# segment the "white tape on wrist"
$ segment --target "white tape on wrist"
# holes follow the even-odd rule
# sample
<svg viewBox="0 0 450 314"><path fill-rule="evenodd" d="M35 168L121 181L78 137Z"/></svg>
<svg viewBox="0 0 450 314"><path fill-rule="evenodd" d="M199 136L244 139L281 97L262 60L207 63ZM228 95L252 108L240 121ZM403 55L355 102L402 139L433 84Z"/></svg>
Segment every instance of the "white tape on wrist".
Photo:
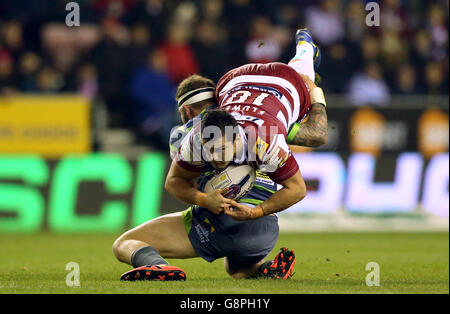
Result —
<svg viewBox="0 0 450 314"><path fill-rule="evenodd" d="M311 92L310 90L311 104L317 103L321 104L326 107L326 103L323 91L320 87L314 87Z"/></svg>

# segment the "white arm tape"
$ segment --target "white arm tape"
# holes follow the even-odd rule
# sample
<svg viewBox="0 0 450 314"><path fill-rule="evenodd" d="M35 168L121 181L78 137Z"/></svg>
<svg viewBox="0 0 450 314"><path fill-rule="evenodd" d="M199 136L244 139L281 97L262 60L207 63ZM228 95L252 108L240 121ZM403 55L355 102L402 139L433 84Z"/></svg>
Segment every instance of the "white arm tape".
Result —
<svg viewBox="0 0 450 314"><path fill-rule="evenodd" d="M325 107L326 107L326 103L323 91L322 90L320 87L315 87L310 91L311 103L312 104L317 103L321 104Z"/></svg>

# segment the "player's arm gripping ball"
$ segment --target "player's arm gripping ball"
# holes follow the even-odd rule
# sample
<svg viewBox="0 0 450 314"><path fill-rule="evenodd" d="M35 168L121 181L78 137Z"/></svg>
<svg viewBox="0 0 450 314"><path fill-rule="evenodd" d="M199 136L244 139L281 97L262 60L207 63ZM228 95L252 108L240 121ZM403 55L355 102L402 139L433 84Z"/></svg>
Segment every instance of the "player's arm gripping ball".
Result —
<svg viewBox="0 0 450 314"><path fill-rule="evenodd" d="M260 205L253 208L236 202L234 200L230 202L230 205L235 208L224 209L224 213L236 220L251 220L276 213L286 209L303 199L306 195L306 185L300 172L298 170L295 175L283 181L278 183L282 185L282 188L273 194L273 195Z"/></svg>
<svg viewBox="0 0 450 314"><path fill-rule="evenodd" d="M172 163L166 178L165 187L168 192L178 199L187 203L201 206L207 208L215 214L219 214L223 208L230 207L229 202L232 200L223 197L223 194L227 192L225 189L211 192L209 193L204 193L198 190L194 180L200 175L200 173L188 171L177 164L175 160Z"/></svg>

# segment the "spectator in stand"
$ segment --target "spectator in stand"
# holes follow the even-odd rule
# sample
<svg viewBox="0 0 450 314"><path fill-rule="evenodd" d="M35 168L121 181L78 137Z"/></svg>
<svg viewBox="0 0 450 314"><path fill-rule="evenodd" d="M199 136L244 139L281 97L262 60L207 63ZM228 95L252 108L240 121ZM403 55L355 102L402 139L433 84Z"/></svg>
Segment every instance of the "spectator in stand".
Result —
<svg viewBox="0 0 450 314"><path fill-rule="evenodd" d="M368 62L377 62L381 61L380 58L380 51L381 47L379 41L375 36L371 35L366 35L363 39L360 48L361 57L358 63L361 64L365 64Z"/></svg>
<svg viewBox="0 0 450 314"><path fill-rule="evenodd" d="M411 52L411 56L413 63L420 67L424 67L428 61L432 59L431 46L431 39L428 32L424 29L420 29L415 35L413 43L413 47Z"/></svg>
<svg viewBox="0 0 450 314"><path fill-rule="evenodd" d="M269 62L278 61L282 52L282 47L275 37L273 26L269 19L263 16L258 16L252 20L251 25L251 32L250 39L247 43L245 49L247 58L247 62L252 63L265 63Z"/></svg>
<svg viewBox="0 0 450 314"><path fill-rule="evenodd" d="M224 10L224 14L225 18L228 23L226 24L229 32L229 39L228 44L232 44L232 59L233 67L239 66L247 62L246 52L244 48L236 49L233 47L245 47L247 41L249 37L250 19L255 15L257 4L249 0L229 0L225 9Z"/></svg>
<svg viewBox="0 0 450 314"><path fill-rule="evenodd" d="M94 10L98 12L98 15L103 17L107 16L121 21L132 8L134 4L135 0L94 0L92 7Z"/></svg>
<svg viewBox="0 0 450 314"><path fill-rule="evenodd" d="M371 62L366 65L364 73L355 75L350 82L348 96L351 103L358 106L374 105L379 106L385 106L389 104L390 98L389 88L384 80L383 80L381 67L376 62Z"/></svg>
<svg viewBox="0 0 450 314"><path fill-rule="evenodd" d="M342 39L345 34L345 28L339 0L323 0L320 7L313 7L306 12L306 22L307 26L311 31L319 45L329 45Z"/></svg>
<svg viewBox="0 0 450 314"><path fill-rule="evenodd" d="M188 43L190 30L183 26L175 23L172 23L169 27L165 41L161 44L159 48L164 55L167 61L167 68L168 74L173 83L177 84L190 75L197 73L199 69L197 60L191 47Z"/></svg>
<svg viewBox="0 0 450 314"><path fill-rule="evenodd" d="M24 49L23 32L22 27L19 21L12 20L8 22L4 25L3 32L3 36L4 46L12 55L15 59L16 63L18 61L21 54L23 53Z"/></svg>
<svg viewBox="0 0 450 314"><path fill-rule="evenodd" d="M360 43L364 35L364 33L367 28L365 21L366 13L363 2L359 0L353 0L349 3L346 15L346 29L345 29L348 41L353 44Z"/></svg>
<svg viewBox="0 0 450 314"><path fill-rule="evenodd" d="M342 43L335 43L324 49L322 53L327 55L327 57L323 59L323 69L320 70L320 74L323 78L321 84L325 90L326 90L330 93L344 93L348 83L348 79L358 70L357 63L354 62L355 58L354 51L351 50L350 47Z"/></svg>
<svg viewBox="0 0 450 314"><path fill-rule="evenodd" d="M134 68L145 63L149 53L153 49L153 44L151 40L151 33L149 27L142 23L133 25L131 29L131 42L129 55L131 62L131 66Z"/></svg>
<svg viewBox="0 0 450 314"><path fill-rule="evenodd" d="M276 24L280 25L284 25L290 28L290 29L294 29L298 28L299 25L303 25L302 16L300 13L300 8L294 3L287 2L289 3L282 4L278 7L280 8L276 11Z"/></svg>
<svg viewBox="0 0 450 314"><path fill-rule="evenodd" d="M171 128L174 127L177 107L174 99L175 91L175 87L171 81L167 73L168 67L167 60L164 53L160 50L156 50L149 55L147 64L141 67L134 72L131 78L130 89L132 98L134 102L134 120L137 126L138 132L141 136L155 148L163 151L167 149L167 143Z"/></svg>
<svg viewBox="0 0 450 314"><path fill-rule="evenodd" d="M448 93L448 86L444 80L444 72L442 63L435 61L430 61L426 66L425 71L425 75L426 93L429 95L436 95L444 93Z"/></svg>
<svg viewBox="0 0 450 314"><path fill-rule="evenodd" d="M59 73L53 68L47 65L42 68L38 75L38 91L42 93L53 93L60 92L62 88L63 84L63 80L61 74Z"/></svg>
<svg viewBox="0 0 450 314"><path fill-rule="evenodd" d="M397 94L416 94L421 91L418 85L417 74L415 68L411 64L405 63L398 67L396 75L396 80L394 86L393 92Z"/></svg>
<svg viewBox="0 0 450 314"><path fill-rule="evenodd" d="M130 113L127 107L128 99L127 90L122 87L126 86L129 78L129 72L131 68L130 63L131 61L128 54L128 50L130 39L128 30L125 25L118 23L116 20L108 19L103 22L103 40L97 44L92 53L92 59L98 70L99 84L99 91L106 103L108 107L112 122L126 127L130 122Z"/></svg>
<svg viewBox="0 0 450 314"><path fill-rule="evenodd" d="M180 27L180 26L184 27L188 34L188 40L190 39L193 26L195 22L198 17L198 8L194 3L189 1L178 3L172 13L171 20L175 23Z"/></svg>
<svg viewBox="0 0 450 314"><path fill-rule="evenodd" d="M5 50L0 50L0 93L6 94L10 94L16 91L18 82L14 70L13 58L9 52Z"/></svg>
<svg viewBox="0 0 450 314"><path fill-rule="evenodd" d="M93 101L96 97L98 92L98 75L97 70L93 64L85 64L81 66L77 75L78 87L78 93L83 96Z"/></svg>
<svg viewBox="0 0 450 314"><path fill-rule="evenodd" d="M437 3L430 6L428 13L428 21L427 25L433 46L433 57L438 60L443 60L448 54L448 23L446 26L446 17L445 12L449 13L447 8L447 10L439 4Z"/></svg>
<svg viewBox="0 0 450 314"><path fill-rule="evenodd" d="M380 42L381 55L385 71L392 75L395 71L395 69L403 60L407 59L406 43L402 41L398 32L390 30L382 31L382 36Z"/></svg>
<svg viewBox="0 0 450 314"><path fill-rule="evenodd" d="M167 1L159 0L140 0L135 3L135 6L131 8L129 15L125 16L125 21L130 24L139 23L145 24L152 32L153 40L156 42L162 41L164 38L165 27L167 18L165 8L164 6Z"/></svg>
<svg viewBox="0 0 450 314"><path fill-rule="evenodd" d="M399 33L401 37L409 38L410 36L409 28L410 30L408 13L405 9L400 0L384 0L381 6L382 8L380 11L381 15L381 19L380 24L383 25L383 31L393 31Z"/></svg>
<svg viewBox="0 0 450 314"><path fill-rule="evenodd" d="M197 60L202 60L199 64L200 68L200 73L216 82L218 81L223 74L231 68L231 52L224 39L227 35L225 30L216 24L207 21L203 21L197 26L195 39L192 46Z"/></svg>
<svg viewBox="0 0 450 314"><path fill-rule="evenodd" d="M38 73L40 69L41 63L41 58L36 54L32 52L27 52L22 55L20 62L20 70L19 77L20 85L20 90L26 92L38 92Z"/></svg>
<svg viewBox="0 0 450 314"><path fill-rule="evenodd" d="M223 0L203 0L202 5L203 5L202 20L206 20L208 22L216 24L221 22L223 18L224 9L224 5Z"/></svg>

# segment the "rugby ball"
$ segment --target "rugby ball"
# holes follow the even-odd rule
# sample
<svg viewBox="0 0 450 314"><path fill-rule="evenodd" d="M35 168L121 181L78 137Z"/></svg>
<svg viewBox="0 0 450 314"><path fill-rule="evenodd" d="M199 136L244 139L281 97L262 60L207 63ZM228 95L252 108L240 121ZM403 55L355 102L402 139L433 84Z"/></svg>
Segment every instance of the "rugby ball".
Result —
<svg viewBox="0 0 450 314"><path fill-rule="evenodd" d="M203 188L203 192L207 193L213 191L221 189L228 188L228 192L223 196L230 199L238 200L247 194L253 187L255 180L256 176L256 172L254 168L248 165L236 165L232 164L227 167L219 172L216 173L208 179Z"/></svg>

